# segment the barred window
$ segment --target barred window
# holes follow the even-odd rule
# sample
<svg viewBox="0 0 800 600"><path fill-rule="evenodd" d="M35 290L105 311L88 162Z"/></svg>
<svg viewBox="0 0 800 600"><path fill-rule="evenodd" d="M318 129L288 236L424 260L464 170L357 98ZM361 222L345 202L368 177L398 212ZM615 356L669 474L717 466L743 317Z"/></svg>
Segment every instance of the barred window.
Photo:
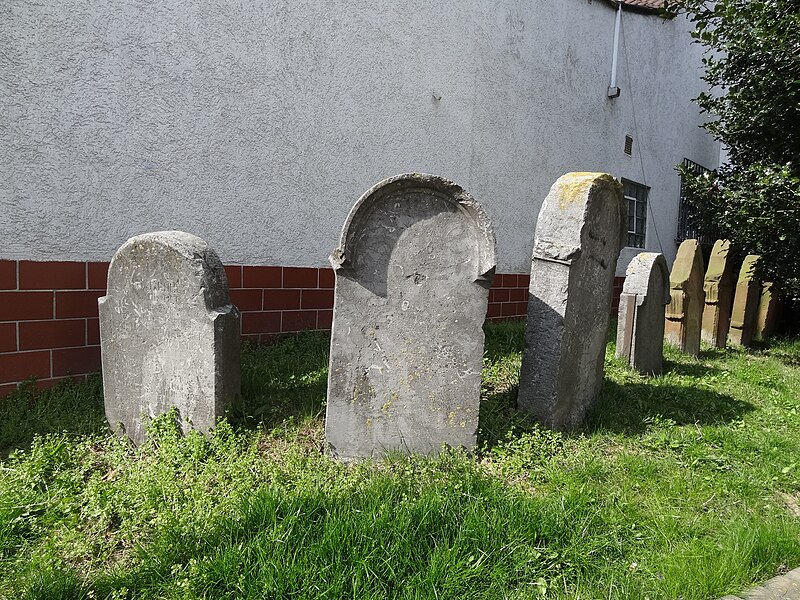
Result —
<svg viewBox="0 0 800 600"><path fill-rule="evenodd" d="M648 188L640 184L622 179L625 198L628 204L628 222L627 247L644 248L645 244L647 205Z"/></svg>
<svg viewBox="0 0 800 600"><path fill-rule="evenodd" d="M684 177L681 175L681 186L679 204L679 215L676 236L676 243L678 244L687 239L697 239L700 244L710 248L714 243L718 236L715 231L705 231L696 225L692 208L686 198L685 184ZM688 159L684 158L683 165L693 173L697 175L710 171L708 169L699 164Z"/></svg>

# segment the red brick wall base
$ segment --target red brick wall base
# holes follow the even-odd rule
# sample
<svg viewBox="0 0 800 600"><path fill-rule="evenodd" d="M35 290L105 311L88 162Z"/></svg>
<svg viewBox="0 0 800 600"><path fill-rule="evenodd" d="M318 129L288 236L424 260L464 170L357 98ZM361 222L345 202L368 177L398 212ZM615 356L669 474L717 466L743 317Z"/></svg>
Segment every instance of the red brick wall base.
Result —
<svg viewBox="0 0 800 600"><path fill-rule="evenodd" d="M65 378L72 377L82 378L100 370L99 325L97 299L106 293L108 262L44 262L0 260L0 396L10 392L28 377L36 378L36 387L48 387ZM241 312L242 338L254 342L266 342L280 334L305 330L330 330L332 318L334 274L331 268L306 268L271 266L226 266L231 299ZM527 311L529 274L497 274L490 290L487 318L494 321L525 318Z"/></svg>

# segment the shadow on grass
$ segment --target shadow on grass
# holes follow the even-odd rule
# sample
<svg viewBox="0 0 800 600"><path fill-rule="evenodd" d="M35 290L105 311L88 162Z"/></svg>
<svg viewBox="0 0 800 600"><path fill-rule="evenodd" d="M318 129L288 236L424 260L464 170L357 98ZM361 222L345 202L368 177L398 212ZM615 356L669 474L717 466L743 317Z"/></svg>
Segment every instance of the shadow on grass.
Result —
<svg viewBox="0 0 800 600"><path fill-rule="evenodd" d="M511 320L507 321L491 323L487 322L484 326L484 333L485 337L484 348L484 356L491 362L496 362L511 355L521 353L524 345L524 334L525 322L521 320Z"/></svg>
<svg viewBox="0 0 800 600"><path fill-rule="evenodd" d="M287 421L321 417L324 412L326 393L330 332L314 331L287 335L265 345L242 345L242 404L233 414L233 420L243 427L256 427L262 425L268 428L276 427Z"/></svg>
<svg viewBox="0 0 800 600"><path fill-rule="evenodd" d="M654 417L668 419L679 425L719 425L735 421L756 408L751 404L708 389L683 385L657 385L652 382L619 384L606 378L598 402L581 431L589 434L601 431L633 435L644 433ZM487 394L482 398L479 417L478 445L488 449L507 437L510 432L523 432L533 430L536 426L535 421L516 409L518 385L514 385L503 391Z"/></svg>
<svg viewBox="0 0 800 600"><path fill-rule="evenodd" d="M35 436L64 432L75 436L103 434L109 430L104 414L102 380L98 373L89 377L88 382L67 380L47 389L37 391L34 381L25 382L18 390L0 400L0 458L6 458L14 449L24 449L29 447Z"/></svg>
<svg viewBox="0 0 800 600"><path fill-rule="evenodd" d="M788 367L796 367L800 366L800 339L796 338L775 338L765 341L757 341L753 342L752 350L757 351L765 355L776 359Z"/></svg>
<svg viewBox="0 0 800 600"><path fill-rule="evenodd" d="M270 430L289 421L323 417L325 408L330 332L312 331L283 336L268 345L242 345L242 402L231 412L232 422L246 428L266 427ZM103 403L102 378L97 373L87 383L67 381L48 390L36 390L33 382L5 398L0 405L0 458L14 449L28 447L36 435L61 432L77 435L103 434L108 432ZM519 354L522 348L524 324L519 321L493 324L486 328L486 357L492 363L497 363ZM515 417L516 385L510 387L503 373L503 391L490 394L489 408L481 408L481 423L488 423L499 433L504 423L520 421Z"/></svg>
<svg viewBox="0 0 800 600"><path fill-rule="evenodd" d="M242 346L242 403L232 411L232 421L241 426L254 428L262 424L270 429L288 420L320 416L324 410L326 392L329 332L306 332L283 337L268 345L254 346L246 344ZM0 459L6 458L14 449L28 449L36 435L65 432L71 435L101 435L109 432L104 412L102 378L100 374L94 374L87 382L67 380L49 389L37 390L33 381L24 383L20 389L0 400Z"/></svg>
<svg viewBox="0 0 800 600"><path fill-rule="evenodd" d="M663 361L663 367L664 373L673 373L679 375L688 376L696 378L701 378L721 370L717 368L697 362L687 363L689 362L676 362L665 357Z"/></svg>
<svg viewBox="0 0 800 600"><path fill-rule="evenodd" d="M699 358L702 360L716 360L725 358L726 356L730 354L730 349L728 348L704 347L700 352Z"/></svg>
<svg viewBox="0 0 800 600"><path fill-rule="evenodd" d="M643 433L653 416L668 419L679 425L709 425L724 424L739 419L756 408L752 404L735 399L731 396L700 387L659 384L656 379L645 383L629 383L622 385L606 379L599 399L584 428L586 432L606 431L630 434Z"/></svg>
<svg viewBox="0 0 800 600"><path fill-rule="evenodd" d="M501 392L490 393L483 396L479 409L479 425L477 443L479 448L490 449L499 442L507 438L509 433L520 433L533 430L536 426L535 422L527 415L518 411L516 406L518 391L518 385L514 385Z"/></svg>
<svg viewBox="0 0 800 600"><path fill-rule="evenodd" d="M482 376L481 397L479 412L478 446L488 448L505 438L509 431L526 430L532 426L530 420L516 410L520 362L524 344L525 321L519 320L485 323L484 367Z"/></svg>

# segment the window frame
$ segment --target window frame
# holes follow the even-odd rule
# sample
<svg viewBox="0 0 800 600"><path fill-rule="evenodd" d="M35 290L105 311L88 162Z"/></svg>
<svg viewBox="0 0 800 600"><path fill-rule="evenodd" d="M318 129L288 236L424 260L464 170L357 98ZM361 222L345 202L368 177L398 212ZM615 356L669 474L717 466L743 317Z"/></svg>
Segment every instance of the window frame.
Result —
<svg viewBox="0 0 800 600"><path fill-rule="evenodd" d="M626 237L626 247L644 249L646 245L647 213L649 197L650 187L626 178L621 178L621 182L623 186L623 195L627 205L628 213ZM636 211L641 205L641 211ZM629 189L633 194L629 194Z"/></svg>

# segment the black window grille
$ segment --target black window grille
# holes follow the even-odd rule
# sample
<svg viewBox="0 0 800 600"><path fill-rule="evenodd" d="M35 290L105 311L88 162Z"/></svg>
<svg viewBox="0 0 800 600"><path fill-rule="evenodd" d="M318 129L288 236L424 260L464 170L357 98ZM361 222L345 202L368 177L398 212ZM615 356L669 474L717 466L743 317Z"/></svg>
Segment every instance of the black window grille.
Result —
<svg viewBox="0 0 800 600"><path fill-rule="evenodd" d="M682 175L681 180L678 223L676 241L679 244L687 239L697 239L700 244L704 246L710 246L714 244L716 237L716 233L703 231L696 223L691 207L686 198L685 182ZM688 159L684 159L683 164L689 171L697 175L704 173L710 170Z"/></svg>
<svg viewBox="0 0 800 600"><path fill-rule="evenodd" d="M647 205L648 188L640 184L622 179L624 195L628 205L628 221L627 246L637 248L645 248Z"/></svg>

